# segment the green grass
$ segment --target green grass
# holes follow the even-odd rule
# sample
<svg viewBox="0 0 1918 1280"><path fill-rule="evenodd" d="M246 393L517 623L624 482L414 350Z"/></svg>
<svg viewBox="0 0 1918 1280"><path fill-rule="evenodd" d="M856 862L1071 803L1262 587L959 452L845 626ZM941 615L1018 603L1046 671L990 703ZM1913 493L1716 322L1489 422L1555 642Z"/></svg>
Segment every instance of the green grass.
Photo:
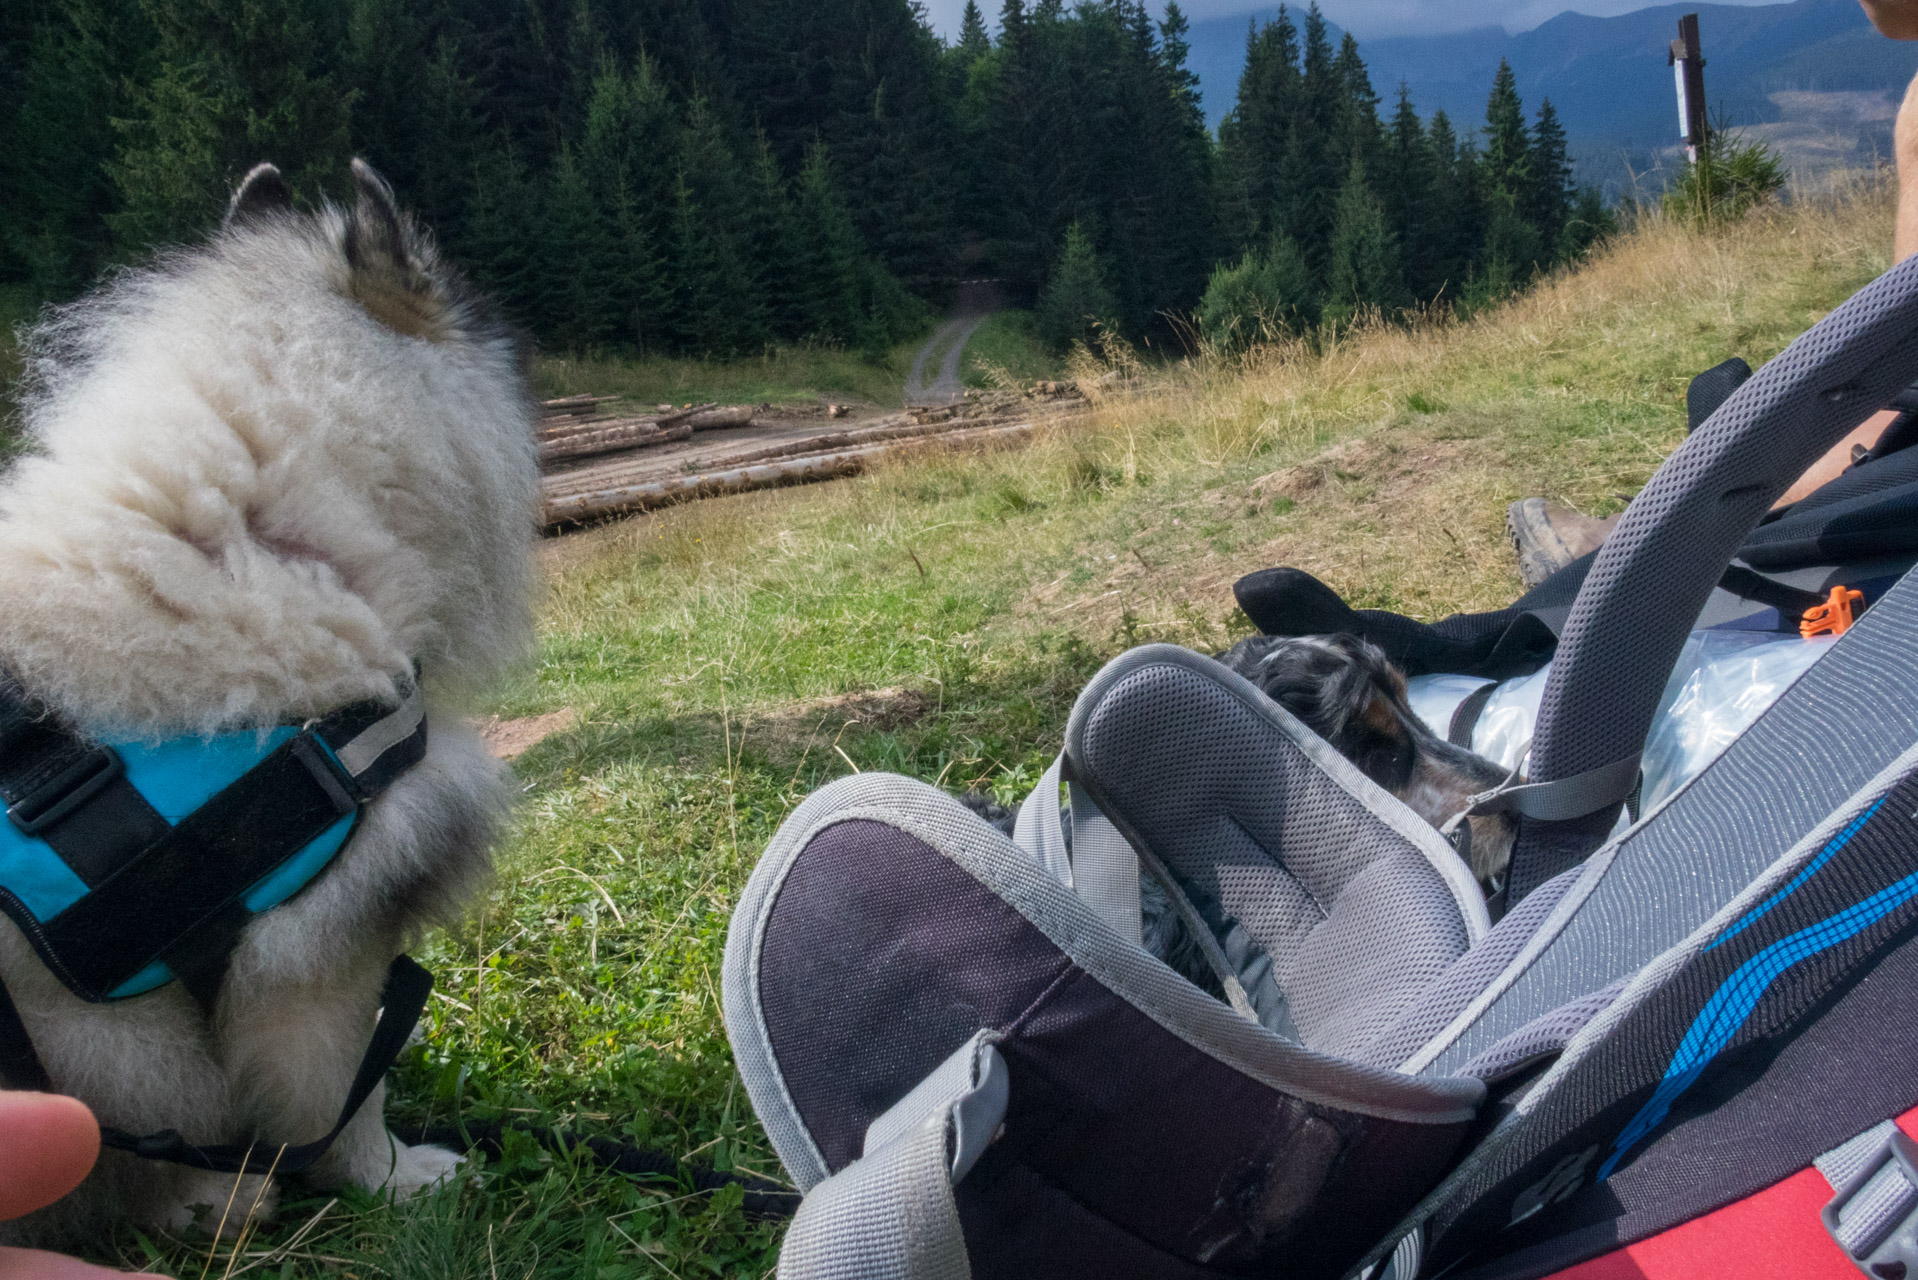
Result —
<svg viewBox="0 0 1918 1280"><path fill-rule="evenodd" d="M551 397L582 393L619 395L636 405L704 403L793 403L846 402L894 409L903 403L905 376L924 335L893 348L882 361L874 361L856 351L812 346L776 347L759 356L724 361L658 356L631 358L559 355L544 355L534 360L534 381L539 395Z"/></svg>
<svg viewBox="0 0 1918 1280"><path fill-rule="evenodd" d="M1062 363L1038 336L1032 312L1008 308L989 317L971 334L961 368L961 381L968 387L989 388L1061 377Z"/></svg>
<svg viewBox="0 0 1918 1280"><path fill-rule="evenodd" d="M507 717L573 707L581 720L519 760L525 796L492 893L464 927L431 937L422 953L441 979L424 1038L400 1070L392 1108L405 1120L514 1116L619 1136L721 1168L779 1174L737 1081L722 1029L717 975L728 916L760 849L801 797L849 769L885 769L1015 799L1056 751L1072 697L1105 658L1152 638L1215 649L1249 628L1230 600L1234 577L1279 562L1308 567L1358 603L1435 615L1506 604L1520 589L1502 533L1503 503L1532 492L1614 510L1682 436L1685 379L1733 353L1758 363L1885 266L1890 218L1882 192L1760 214L1729 230L1697 233L1656 220L1580 271L1466 324L1362 333L1328 351L1262 350L1239 364L1190 364L1157 371L1139 391L1095 400L1089 422L1044 433L1025 451L899 460L856 480L693 503L548 542L539 653L491 707ZM300 1200L243 1250L238 1266L296 1276L762 1276L773 1266L779 1226L746 1220L735 1197L689 1197L676 1185L641 1187L524 1146L452 1189L397 1207L363 1196ZM107 1253L183 1275L228 1266L229 1246L125 1237Z"/></svg>

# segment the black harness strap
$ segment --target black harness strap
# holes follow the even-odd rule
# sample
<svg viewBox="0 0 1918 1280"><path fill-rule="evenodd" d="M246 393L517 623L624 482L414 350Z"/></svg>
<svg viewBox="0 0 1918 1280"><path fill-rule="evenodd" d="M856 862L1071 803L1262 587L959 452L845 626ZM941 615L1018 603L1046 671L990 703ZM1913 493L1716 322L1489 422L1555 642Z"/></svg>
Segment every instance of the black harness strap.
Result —
<svg viewBox="0 0 1918 1280"><path fill-rule="evenodd" d="M156 952L162 956L191 943L196 931L218 922L240 895L358 806L344 786L352 780L332 769L306 739L309 731L288 741L79 900L42 927L42 952L58 958L67 984L102 997L143 969Z"/></svg>
<svg viewBox="0 0 1918 1280"><path fill-rule="evenodd" d="M350 1122L400 1054L429 997L432 985L432 974L403 954L395 959L387 977L379 1021L361 1061L336 1123L323 1137L300 1145L279 1147L261 1143L196 1146L171 1129L141 1137L116 1128L102 1126L102 1145L147 1159L167 1161L217 1173L295 1175L315 1165Z"/></svg>
<svg viewBox="0 0 1918 1280"><path fill-rule="evenodd" d="M0 1084L13 1089L41 1092L52 1091L51 1081L33 1046L31 1039L4 984L0 981Z"/></svg>
<svg viewBox="0 0 1918 1280"><path fill-rule="evenodd" d="M46 842L90 888L106 878L124 862L165 834L169 826L126 779L117 753L71 734L21 689L11 676L0 672L0 799L5 801L8 819L23 833Z"/></svg>

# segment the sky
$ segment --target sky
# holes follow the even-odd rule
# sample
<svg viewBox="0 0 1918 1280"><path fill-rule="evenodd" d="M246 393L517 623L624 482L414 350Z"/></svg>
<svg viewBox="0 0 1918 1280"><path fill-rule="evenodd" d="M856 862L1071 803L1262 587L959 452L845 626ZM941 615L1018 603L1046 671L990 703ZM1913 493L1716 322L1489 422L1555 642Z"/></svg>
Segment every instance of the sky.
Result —
<svg viewBox="0 0 1918 1280"><path fill-rule="evenodd" d="M1498 24L1513 32L1530 29L1568 9L1594 16L1614 16L1649 7L1647 0L1581 0L1569 4L1562 0L1321 0L1321 8L1328 18L1361 39L1392 35L1436 34ZM1180 0L1190 20L1242 15L1277 4L1249 3L1245 0ZM955 37L965 0L922 0L936 29L949 38ZM996 23L998 0L979 0L989 22ZM1780 0L1716 0L1733 4L1776 3ZM1150 0L1155 11L1159 0Z"/></svg>

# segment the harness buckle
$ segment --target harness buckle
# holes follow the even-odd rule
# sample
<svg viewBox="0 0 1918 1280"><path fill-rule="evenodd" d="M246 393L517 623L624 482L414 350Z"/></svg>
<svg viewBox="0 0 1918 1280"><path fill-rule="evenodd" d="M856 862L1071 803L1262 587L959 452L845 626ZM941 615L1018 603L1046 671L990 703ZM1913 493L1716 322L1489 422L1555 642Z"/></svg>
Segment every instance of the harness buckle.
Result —
<svg viewBox="0 0 1918 1280"><path fill-rule="evenodd" d="M1820 1213L1825 1228L1860 1271L1879 1280L1906 1280L1907 1276L1918 1276L1918 1144L1894 1126L1873 1152L1867 1156Z"/></svg>
<svg viewBox="0 0 1918 1280"><path fill-rule="evenodd" d="M1821 635L1842 636L1854 625L1857 604L1863 601L1863 592L1840 585L1831 588L1827 600L1805 610L1799 628L1802 637L1808 639Z"/></svg>
<svg viewBox="0 0 1918 1280"><path fill-rule="evenodd" d="M10 822L24 834L33 837L67 817L123 774L125 766L119 755L108 746L94 746L56 775L10 805L6 811Z"/></svg>
<svg viewBox="0 0 1918 1280"><path fill-rule="evenodd" d="M333 758L309 728L290 740L289 749L294 758L304 767L332 804L337 814L343 816L357 810L360 802L354 793L356 782Z"/></svg>

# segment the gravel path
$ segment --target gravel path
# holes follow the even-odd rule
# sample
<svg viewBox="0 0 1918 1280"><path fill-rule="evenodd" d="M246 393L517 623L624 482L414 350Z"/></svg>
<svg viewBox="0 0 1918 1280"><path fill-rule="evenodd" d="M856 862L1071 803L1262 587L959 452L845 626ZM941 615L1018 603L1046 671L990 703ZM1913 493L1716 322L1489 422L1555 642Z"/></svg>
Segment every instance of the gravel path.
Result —
<svg viewBox="0 0 1918 1280"><path fill-rule="evenodd" d="M962 398L964 390L959 371L965 347L971 335L987 317L986 313L952 317L939 325L916 354L906 382L906 404L911 405L938 405L954 403ZM939 358L938 376L928 385L926 381L928 366Z"/></svg>

